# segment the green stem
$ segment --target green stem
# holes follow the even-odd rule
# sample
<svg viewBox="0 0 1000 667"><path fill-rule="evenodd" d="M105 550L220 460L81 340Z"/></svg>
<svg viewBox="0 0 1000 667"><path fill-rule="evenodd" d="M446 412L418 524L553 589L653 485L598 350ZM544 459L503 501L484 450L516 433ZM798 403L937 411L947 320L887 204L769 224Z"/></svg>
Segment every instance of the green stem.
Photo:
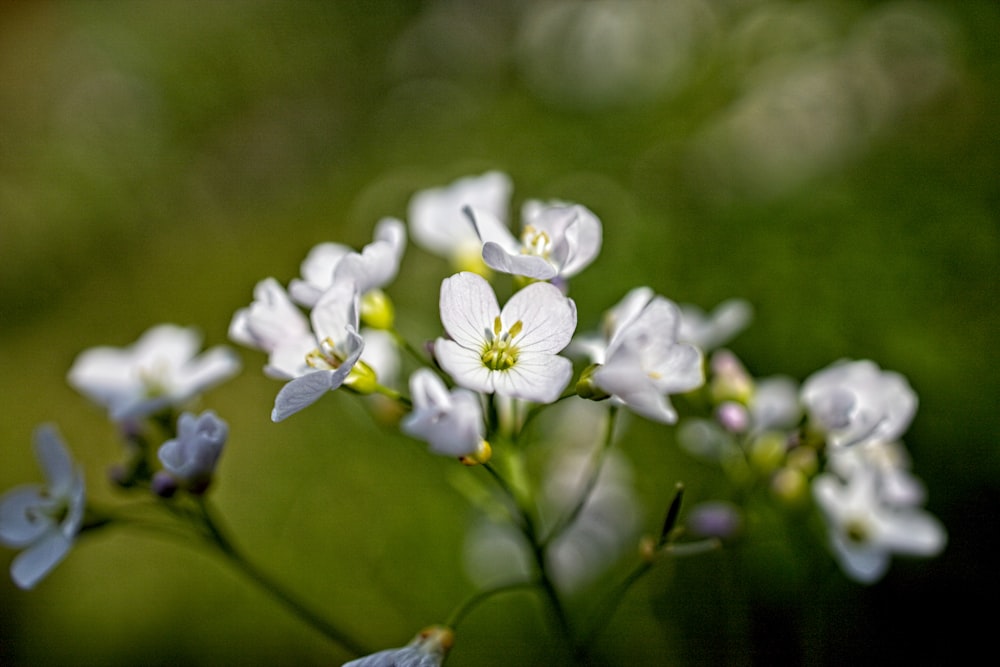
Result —
<svg viewBox="0 0 1000 667"><path fill-rule="evenodd" d="M197 502L200 512L202 526L207 532L209 541L215 545L221 553L227 557L230 563L254 583L274 597L301 619L323 634L354 654L361 655L368 652L358 642L330 623L318 613L306 605L277 582L244 557L224 532L219 521L214 518L206 500L198 497Z"/></svg>
<svg viewBox="0 0 1000 667"><path fill-rule="evenodd" d="M459 624L463 621L468 614L481 604L493 596L505 593L536 588L539 582L533 581L526 581L507 584L479 592L468 598L457 608L451 614L445 624L449 628L456 629Z"/></svg>
<svg viewBox="0 0 1000 667"><path fill-rule="evenodd" d="M498 484L513 506L521 530L531 548L533 558L538 571L538 580L537 585L541 588L549 602L554 617L561 633L574 651L576 647L571 626L557 591L550 577L545 559L545 546L539 541L536 527L530 511L524 507L519 498L512 488L496 470L493 466L487 463L480 467L485 468Z"/></svg>
<svg viewBox="0 0 1000 667"><path fill-rule="evenodd" d="M591 622L581 641L581 650L584 651L596 641L602 629L606 627L617 610L623 598L635 583L650 571L655 563L655 556L669 556L683 557L697 555L719 548L721 544L718 539L713 538L704 541L682 544L668 543L657 550L652 559L643 560L634 567L623 579L619 584L609 591L597 606L595 612L590 616Z"/></svg>

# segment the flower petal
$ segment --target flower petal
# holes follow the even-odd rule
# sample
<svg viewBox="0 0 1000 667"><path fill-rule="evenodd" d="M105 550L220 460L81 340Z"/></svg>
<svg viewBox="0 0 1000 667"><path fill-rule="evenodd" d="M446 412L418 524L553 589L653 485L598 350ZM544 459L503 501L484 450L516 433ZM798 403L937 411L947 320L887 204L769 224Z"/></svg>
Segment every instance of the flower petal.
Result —
<svg viewBox="0 0 1000 667"><path fill-rule="evenodd" d="M509 299L501 313L501 319L504 327L509 329L516 321L522 322L522 330L513 342L521 351L540 352L555 354L562 350L569 344L577 325L577 316L575 302L563 295L558 288L548 283L533 283L520 290Z"/></svg>
<svg viewBox="0 0 1000 667"><path fill-rule="evenodd" d="M13 559L11 566L11 575L15 584L22 589L31 589L60 562L64 559L72 545L72 541L57 531L52 531L26 549Z"/></svg>
<svg viewBox="0 0 1000 667"><path fill-rule="evenodd" d="M551 354L528 353L522 352L514 365L508 370L491 372L493 386L497 394L503 395L539 403L552 403L558 398L569 382L572 376L572 363L566 358Z"/></svg>
<svg viewBox="0 0 1000 667"><path fill-rule="evenodd" d="M526 255L515 252L507 252L498 243L488 242L483 245L482 258L486 265L499 272L513 275L522 276L538 280L549 280L559 274L557 268L544 258L534 255Z"/></svg>
<svg viewBox="0 0 1000 667"><path fill-rule="evenodd" d="M483 393L493 393L494 388L490 369L484 365L480 351L462 346L452 340L440 338L436 341L434 351L436 359L440 365L458 385Z"/></svg>
<svg viewBox="0 0 1000 667"><path fill-rule="evenodd" d="M492 333L495 319L501 312L494 290L485 279L475 273L462 272L445 279L442 283L440 294L440 311L442 323L449 336L460 345L478 351Z"/></svg>
<svg viewBox="0 0 1000 667"><path fill-rule="evenodd" d="M271 417L273 422L278 422L314 403L327 392L340 386L350 369L342 367L334 371L315 371L289 381L279 392L276 398Z"/></svg>

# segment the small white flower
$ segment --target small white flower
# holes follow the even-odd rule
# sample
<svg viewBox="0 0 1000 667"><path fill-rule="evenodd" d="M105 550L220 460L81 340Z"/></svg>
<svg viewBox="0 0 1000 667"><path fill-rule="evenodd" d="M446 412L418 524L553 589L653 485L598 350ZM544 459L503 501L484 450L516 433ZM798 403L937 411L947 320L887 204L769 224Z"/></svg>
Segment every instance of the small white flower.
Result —
<svg viewBox="0 0 1000 667"><path fill-rule="evenodd" d="M236 312L230 324L229 335L231 340L269 354L269 362L263 370L267 376L279 379L289 379L295 376L285 369L287 358L302 358L303 349L310 350L314 344L314 339L308 320L299 308L293 303L284 289L274 278L268 278L255 285L254 300L251 305Z"/></svg>
<svg viewBox="0 0 1000 667"><path fill-rule="evenodd" d="M228 425L212 411L206 411L197 416L189 412L182 413L178 420L178 433L176 438L163 442L158 451L158 456L165 469L174 479L196 488L206 485L211 478L228 436Z"/></svg>
<svg viewBox="0 0 1000 667"><path fill-rule="evenodd" d="M678 333L678 340L695 345L706 351L713 350L725 344L747 327L753 316L752 306L746 301L741 299L729 299L719 304L711 313L707 313L698 307L690 304L680 304L681 322Z"/></svg>
<svg viewBox="0 0 1000 667"><path fill-rule="evenodd" d="M335 284L324 293L311 311L312 330L314 335L313 348L286 346L280 349L281 355L272 354L272 366L291 379L277 394L271 420L280 421L312 404L328 391L335 390L343 384L360 358L364 347L364 341L358 332L359 322L358 292L353 281L343 281Z"/></svg>
<svg viewBox="0 0 1000 667"><path fill-rule="evenodd" d="M916 411L917 397L905 378L900 374L882 370L872 361L838 362L810 376L802 386L801 399L814 425L825 434L830 446L841 447L875 441L893 441L898 439L908 427Z"/></svg>
<svg viewBox="0 0 1000 667"><path fill-rule="evenodd" d="M440 626L432 626L422 631L405 647L382 651L345 663L342 667L440 667L444 659L454 642L454 633L448 628Z"/></svg>
<svg viewBox="0 0 1000 667"><path fill-rule="evenodd" d="M404 224L397 219L384 218L376 226L373 241L362 249L360 253L352 251L349 247L333 243L325 243L314 246L301 265L302 279L293 279L289 286L289 293L296 302L308 307L314 306L324 292L336 282L346 279L354 280L360 294L384 287L396 277L406 242L406 232Z"/></svg>
<svg viewBox="0 0 1000 667"><path fill-rule="evenodd" d="M844 478L849 478L862 468L871 469L876 476L877 487L880 498L889 505L904 506L913 506L923 503L926 496L926 490L922 482L910 472L910 459L904 446L899 442L871 441L856 446L831 450L827 463L828 468Z"/></svg>
<svg viewBox="0 0 1000 667"><path fill-rule="evenodd" d="M96 347L85 351L78 356L68 374L69 384L98 404L107 407L111 420L118 421L149 416L169 406L180 405L207 389L233 376L239 371L240 363L234 351L220 345L198 355L202 337L194 329L165 324L152 328L143 334L137 342L128 348Z"/></svg>
<svg viewBox="0 0 1000 667"><path fill-rule="evenodd" d="M876 471L868 468L857 469L844 484L832 474L827 473L817 476L812 483L813 494L827 522L831 547L843 570L850 578L863 583L871 583L882 577L888 568L892 554L919 556L935 556L944 548L947 538L944 529L936 518L920 509L887 505L879 496Z"/></svg>
<svg viewBox="0 0 1000 667"><path fill-rule="evenodd" d="M42 426L36 430L34 436L34 452L48 483L44 488L38 485L27 485L15 488L0 497L0 542L9 547L24 549L11 563L11 576L16 585L24 589L31 589L67 555L81 527L85 506L85 492L83 476L53 427Z"/></svg>
<svg viewBox="0 0 1000 667"><path fill-rule="evenodd" d="M411 232L414 242L430 252L449 259L456 268L474 270L482 266L481 252L482 244L473 226L462 210L468 207L487 213L500 220L506 220L513 186L508 175L493 171L478 176L462 178L445 187L424 190L414 195L409 204L408 217Z"/></svg>
<svg viewBox="0 0 1000 667"><path fill-rule="evenodd" d="M487 281L476 274L464 272L448 278L442 283L440 301L441 320L450 339L440 338L435 343L435 354L441 366L461 386L484 393L491 393L548 404L556 399L572 377L572 363L558 354L571 340L577 321L575 304L550 283L533 283L514 294L501 311L495 293Z"/></svg>
<svg viewBox="0 0 1000 667"><path fill-rule="evenodd" d="M695 389L704 383L702 353L697 347L676 341L681 316L675 304L644 286L629 292L605 317L603 342L594 338L585 339L576 348L588 351L593 361L599 364L590 376L595 386L640 415L656 421L673 424L678 417L666 395Z"/></svg>
<svg viewBox="0 0 1000 667"><path fill-rule="evenodd" d="M460 388L449 391L439 377L431 369L421 368L410 376L410 387L413 410L401 423L402 430L409 435L428 442L435 453L449 456L462 457L476 452L485 435L485 430L479 397L469 390Z"/></svg>
<svg viewBox="0 0 1000 667"><path fill-rule="evenodd" d="M602 242L602 227L598 218L584 206L562 203L544 204L537 201L528 201L522 209L523 224L520 238L515 238L504 222L487 211L478 211L472 206L466 210L482 243L482 257L487 266L499 272L541 280L572 277L591 263L599 253Z"/></svg>

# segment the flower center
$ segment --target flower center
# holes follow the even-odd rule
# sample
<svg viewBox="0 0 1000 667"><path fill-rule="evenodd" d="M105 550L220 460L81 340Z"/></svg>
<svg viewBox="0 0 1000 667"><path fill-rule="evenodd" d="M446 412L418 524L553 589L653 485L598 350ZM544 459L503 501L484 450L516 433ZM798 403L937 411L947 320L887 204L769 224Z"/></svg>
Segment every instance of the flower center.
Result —
<svg viewBox="0 0 1000 667"><path fill-rule="evenodd" d="M320 342L320 346L307 354L305 360L307 365L318 370L334 370L340 367L346 358L342 353L337 350L334 342L331 338L327 337Z"/></svg>
<svg viewBox="0 0 1000 667"><path fill-rule="evenodd" d="M501 319L498 315L495 319L492 335L484 344L481 356L482 361L487 368L494 371L506 371L515 365L518 357L518 349L513 340L521 331L523 327L522 321L518 321L506 331L503 330Z"/></svg>
<svg viewBox="0 0 1000 667"><path fill-rule="evenodd" d="M860 518L854 518L844 523L843 529L845 536L849 542L860 545L866 543L870 537L870 532L868 524Z"/></svg>
<svg viewBox="0 0 1000 667"><path fill-rule="evenodd" d="M530 225L524 227L521 235L522 249L520 253L539 256L547 259L551 253L552 247L551 237L545 231L537 229Z"/></svg>

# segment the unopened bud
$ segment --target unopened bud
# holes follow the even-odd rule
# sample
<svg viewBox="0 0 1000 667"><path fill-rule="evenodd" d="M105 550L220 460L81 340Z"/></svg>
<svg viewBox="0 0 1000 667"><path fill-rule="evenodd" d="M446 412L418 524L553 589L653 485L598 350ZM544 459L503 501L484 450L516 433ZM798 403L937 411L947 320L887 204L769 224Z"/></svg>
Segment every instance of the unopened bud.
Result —
<svg viewBox="0 0 1000 667"><path fill-rule="evenodd" d="M599 401L611 398L609 394L595 384L593 379L593 375L596 370L602 366L599 364L595 364L584 369L576 385L576 392L579 397L590 400Z"/></svg>
<svg viewBox="0 0 1000 667"><path fill-rule="evenodd" d="M359 359L352 368L344 382L344 386L357 393L363 395L369 395L378 391L378 381L376 372L369 365Z"/></svg>
<svg viewBox="0 0 1000 667"><path fill-rule="evenodd" d="M374 289L365 293L361 299L360 317L362 324L374 329L385 330L391 330L394 325L394 306L392 300L382 290Z"/></svg>
<svg viewBox="0 0 1000 667"><path fill-rule="evenodd" d="M492 453L492 449L490 445L486 440L482 440L479 445L477 450L473 453L459 458L459 461L466 466L473 466L487 463L491 459Z"/></svg>

